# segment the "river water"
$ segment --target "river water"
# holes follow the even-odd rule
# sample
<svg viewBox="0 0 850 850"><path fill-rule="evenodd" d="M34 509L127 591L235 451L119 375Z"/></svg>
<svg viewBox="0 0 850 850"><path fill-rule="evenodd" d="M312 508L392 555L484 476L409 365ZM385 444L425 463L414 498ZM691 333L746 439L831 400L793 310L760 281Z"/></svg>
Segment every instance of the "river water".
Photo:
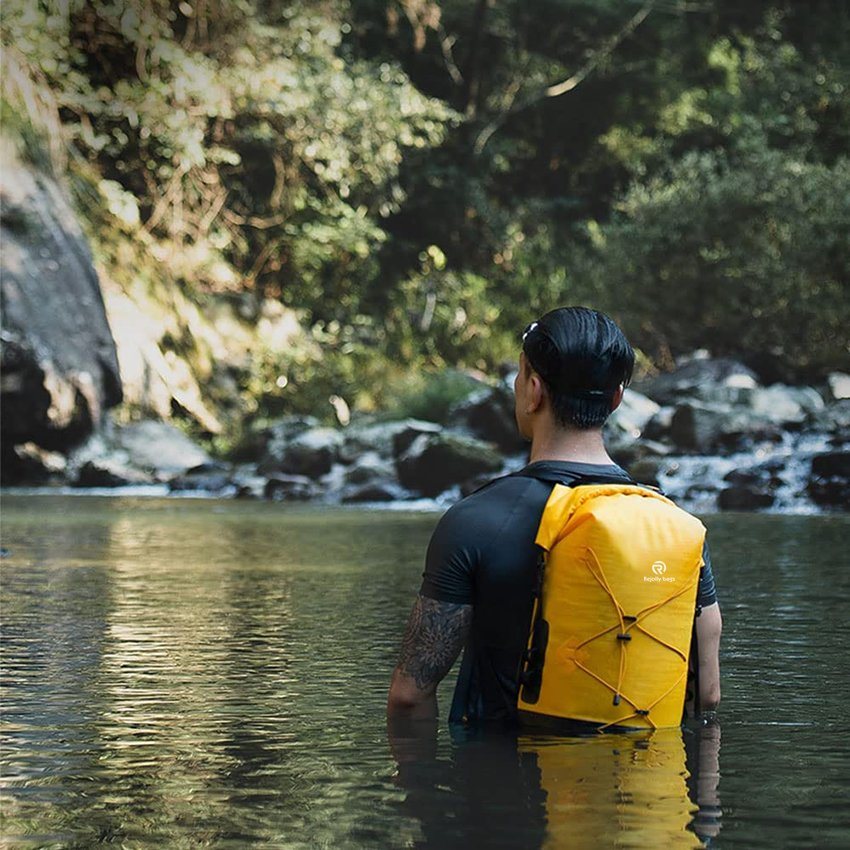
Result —
<svg viewBox="0 0 850 850"><path fill-rule="evenodd" d="M723 515L706 517L724 614L723 702L719 725L659 733L556 739L451 733L444 720L435 728L385 729L385 690L436 514L333 509L235 501L36 496L3 498L2 625L2 802L4 847L441 848L767 847L844 848L850 846L850 739L845 712L850 699L847 669L850 517ZM444 718L451 692L448 679L440 694Z"/></svg>

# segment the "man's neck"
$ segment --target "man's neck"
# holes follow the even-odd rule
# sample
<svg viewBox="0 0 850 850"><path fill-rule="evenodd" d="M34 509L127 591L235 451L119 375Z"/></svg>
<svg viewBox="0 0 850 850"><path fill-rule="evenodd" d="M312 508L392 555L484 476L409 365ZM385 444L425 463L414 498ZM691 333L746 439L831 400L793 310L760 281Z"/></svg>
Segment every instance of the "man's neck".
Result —
<svg viewBox="0 0 850 850"><path fill-rule="evenodd" d="M608 465L614 463L606 451L601 430L559 429L544 429L533 436L529 462L548 461L561 461Z"/></svg>

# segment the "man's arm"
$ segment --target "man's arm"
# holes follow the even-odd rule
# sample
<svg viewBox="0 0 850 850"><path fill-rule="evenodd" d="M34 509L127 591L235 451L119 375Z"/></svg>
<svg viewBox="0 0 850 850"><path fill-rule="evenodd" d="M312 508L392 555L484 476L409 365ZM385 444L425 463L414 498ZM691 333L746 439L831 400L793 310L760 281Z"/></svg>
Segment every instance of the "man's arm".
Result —
<svg viewBox="0 0 850 850"><path fill-rule="evenodd" d="M390 718L407 717L413 719L437 717L436 687L449 671L466 642L472 619L472 605L444 602L418 595L409 618L398 664L393 673L388 697L387 712Z"/></svg>
<svg viewBox="0 0 850 850"><path fill-rule="evenodd" d="M722 619L719 604L715 603L703 608L696 620L696 628L699 695L698 704L700 712L715 711L721 700L720 680L719 649L722 628Z"/></svg>

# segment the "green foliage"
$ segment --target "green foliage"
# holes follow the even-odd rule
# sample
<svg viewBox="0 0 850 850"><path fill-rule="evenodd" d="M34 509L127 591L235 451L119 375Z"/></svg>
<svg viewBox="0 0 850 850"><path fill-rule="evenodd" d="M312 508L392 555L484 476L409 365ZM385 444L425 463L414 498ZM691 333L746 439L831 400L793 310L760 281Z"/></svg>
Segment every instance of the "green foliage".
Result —
<svg viewBox="0 0 850 850"><path fill-rule="evenodd" d="M287 304L314 308L319 319L356 315L358 288L374 270L368 256L385 238L380 222L404 200L396 176L404 151L438 143L452 114L441 102L424 98L395 66L344 60L339 54L346 4L290 3L276 21L245 0L224 0L197 6L127 0L105 3L11 0L4 5L2 33L20 76L49 89L62 116L65 139L113 184L136 198L140 226L150 236L197 258L200 264L219 258L234 267L239 286L278 296ZM192 277L194 286L216 289L222 285L180 266L177 277Z"/></svg>
<svg viewBox="0 0 850 850"><path fill-rule="evenodd" d="M807 373L850 364L846 327L850 326L850 305L847 298L847 274L850 267L850 161L841 158L834 166L804 163L765 148L735 161L721 154L695 154L684 157L666 177L632 189L614 220L602 229L601 240L590 267L602 290L609 281L607 301L625 315L627 327L645 349L659 353L666 348L682 352L697 341L697 333L711 340L716 353L733 355L742 352L768 354ZM650 315L646 303L654 305Z"/></svg>
<svg viewBox="0 0 850 850"><path fill-rule="evenodd" d="M450 369L438 371L424 371L417 374L404 376L403 380L390 381L385 391L383 407L389 416L396 418L404 418L409 417L441 423L445 422L452 406L466 397L479 385L477 381L466 374Z"/></svg>
<svg viewBox="0 0 850 850"><path fill-rule="evenodd" d="M236 380L237 406L251 419L308 411L332 418L329 396L338 395L354 408L445 409L454 397L454 385L429 378L405 394L411 376L452 366L489 371L516 355L520 330L530 319L559 304L583 303L613 312L648 353L661 361L695 348L751 357L767 353L798 374L847 366L848 185L846 152L850 146L850 8L835 1L693 4L571 0L485 2L356 0L209 0L176 4L167 0L6 0L2 9L4 131L44 167L68 163L97 256L124 286L135 276L175 289L199 309L217 298L238 299L247 322L258 322L262 304L276 298L301 315L305 339L287 351L258 344ZM209 356L181 330L171 341L210 369Z"/></svg>

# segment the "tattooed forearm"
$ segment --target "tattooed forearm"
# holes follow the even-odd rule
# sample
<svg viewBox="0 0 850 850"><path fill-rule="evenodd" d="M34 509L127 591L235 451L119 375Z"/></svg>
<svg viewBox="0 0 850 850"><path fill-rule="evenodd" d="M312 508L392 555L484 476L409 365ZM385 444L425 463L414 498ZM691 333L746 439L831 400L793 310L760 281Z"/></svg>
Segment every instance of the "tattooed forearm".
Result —
<svg viewBox="0 0 850 850"><path fill-rule="evenodd" d="M448 672L464 645L472 619L472 605L441 602L420 595L416 599L402 644L398 669L413 678L417 686L423 690L437 685Z"/></svg>

